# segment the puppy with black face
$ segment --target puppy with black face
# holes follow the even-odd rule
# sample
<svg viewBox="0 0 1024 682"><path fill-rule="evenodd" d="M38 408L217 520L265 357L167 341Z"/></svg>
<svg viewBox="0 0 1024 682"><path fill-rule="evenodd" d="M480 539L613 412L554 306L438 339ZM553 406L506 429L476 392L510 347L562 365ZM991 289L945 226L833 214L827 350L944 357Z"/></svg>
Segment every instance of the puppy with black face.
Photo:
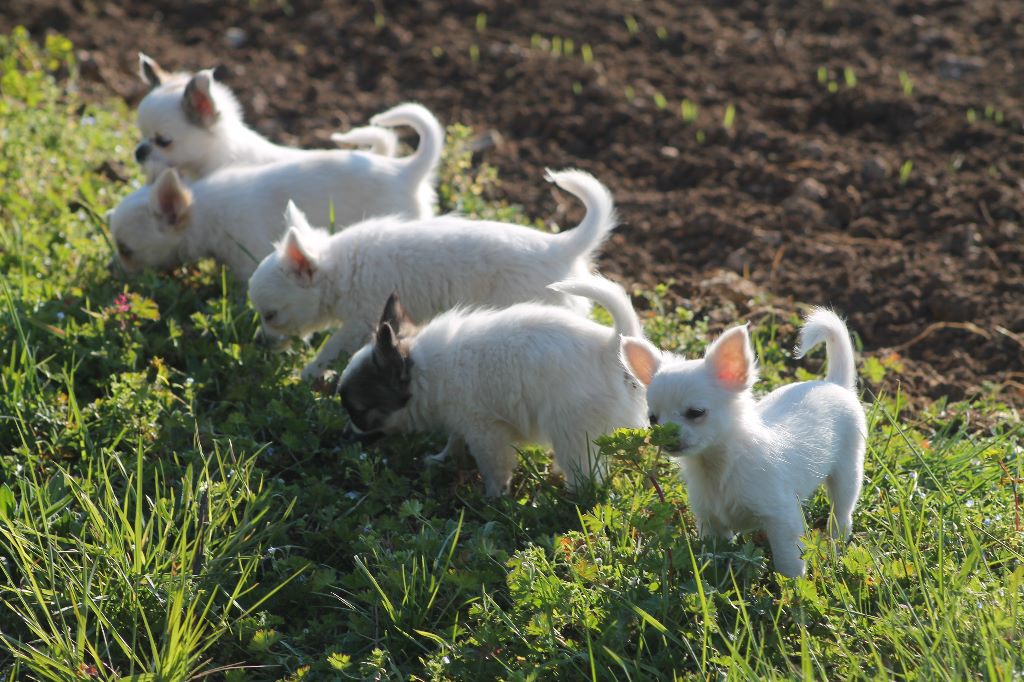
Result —
<svg viewBox="0 0 1024 682"><path fill-rule="evenodd" d="M400 330L409 335L415 326L405 312L396 293L389 297L374 336L373 342L360 351L369 361L358 360L354 357L350 363L351 371L346 373L339 388L343 406L348 414L353 431L360 434L372 434L382 430L387 416L405 407L411 397L410 382L413 362L399 337Z"/></svg>
<svg viewBox="0 0 1024 682"><path fill-rule="evenodd" d="M595 300L610 311L616 328L607 328L561 307L525 302L501 310L457 308L442 314L422 327L415 327L402 310L396 294L391 297L371 342L356 352L341 376L339 390L354 427L361 432L394 433L437 430L451 435L447 451L458 441L464 442L481 470L488 496L506 493L517 463L516 443L536 443L554 446L554 467L563 473L570 488L577 488L584 480L603 478L607 466L597 458L592 440L619 427L641 427L647 424L643 392L625 371L619 355L619 335L641 335L640 323L625 292L615 284L594 276L551 284L554 290Z"/></svg>
<svg viewBox="0 0 1024 682"><path fill-rule="evenodd" d="M139 53L139 76L151 89L139 106L137 120L142 138L135 150L135 158L143 167L149 182L153 181L168 167L176 168L187 180L197 180L229 165L256 165L301 159L309 150L277 145L244 124L241 107L232 91L218 80L214 68L194 72L166 72L154 59ZM332 139L336 144L368 146L374 155L393 157L397 140L390 127L408 125L414 128L420 137L419 150L405 161L415 167L409 174L417 177L413 181L420 186L425 211L421 215L429 215L436 200L433 191L433 179L443 146L443 130L431 114L418 105L406 104L374 117L372 125L332 135Z"/></svg>

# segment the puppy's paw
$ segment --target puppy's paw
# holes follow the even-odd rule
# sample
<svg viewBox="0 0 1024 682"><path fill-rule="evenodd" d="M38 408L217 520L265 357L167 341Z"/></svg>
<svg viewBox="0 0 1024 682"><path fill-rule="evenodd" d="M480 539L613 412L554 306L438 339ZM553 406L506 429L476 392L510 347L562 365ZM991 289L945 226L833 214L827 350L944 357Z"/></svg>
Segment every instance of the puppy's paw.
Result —
<svg viewBox="0 0 1024 682"><path fill-rule="evenodd" d="M332 396L336 394L341 376L336 372L332 370L328 371L318 376L313 377L310 379L312 390L325 396Z"/></svg>
<svg viewBox="0 0 1024 682"><path fill-rule="evenodd" d="M325 368L315 361L314 361L304 367L300 373L300 377L303 381L312 382L320 378L324 373Z"/></svg>
<svg viewBox="0 0 1024 682"><path fill-rule="evenodd" d="M452 454L460 455L464 450L465 444L460 437L454 436L450 436L445 446L440 452L430 455L424 456L423 461L425 467L429 468L441 464Z"/></svg>
<svg viewBox="0 0 1024 682"><path fill-rule="evenodd" d="M449 453L448 453L447 448L439 452L424 456L422 460L425 468L432 468L441 465L447 458Z"/></svg>

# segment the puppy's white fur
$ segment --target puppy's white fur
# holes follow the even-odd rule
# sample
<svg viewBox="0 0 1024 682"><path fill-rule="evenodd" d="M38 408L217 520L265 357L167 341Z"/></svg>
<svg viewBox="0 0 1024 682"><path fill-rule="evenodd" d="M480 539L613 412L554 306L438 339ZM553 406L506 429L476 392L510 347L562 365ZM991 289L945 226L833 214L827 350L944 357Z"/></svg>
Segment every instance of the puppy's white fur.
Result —
<svg viewBox="0 0 1024 682"><path fill-rule="evenodd" d="M340 146L345 145L360 148L365 147L372 153L390 157L394 157L397 152L398 140L394 131L385 128L374 126L364 126L353 128L344 133L335 133L331 134L331 140Z"/></svg>
<svg viewBox="0 0 1024 682"><path fill-rule="evenodd" d="M282 217L291 200L321 224L327 225L332 211L336 226L344 226L375 215L392 215L412 219L431 214L421 191L423 184L409 174L404 161L358 152L323 151L304 153L302 159L255 166L235 166L223 169L186 187L173 167L165 170L153 184L144 186L124 199L107 217L122 265L130 273L146 267L168 269L209 256L228 266L240 280L247 280L287 227Z"/></svg>
<svg viewBox="0 0 1024 682"><path fill-rule="evenodd" d="M614 319L615 329L604 327L562 307L525 302L501 310L456 308L440 315L407 337L400 334L393 347L398 348L408 369L408 402L389 414L379 414L374 429L386 432L443 431L464 440L480 469L488 496L506 492L517 463L516 443L537 443L553 446L555 468L563 472L570 488L575 488L592 475L601 481L606 469L597 459L592 440L619 427L645 427L647 413L642 389L626 372L619 357L619 335L640 335L642 329L628 297L621 287L596 276L551 284L553 291L591 298L607 308ZM366 405L373 388L364 395L349 395L369 382L351 380L372 365L385 363L373 358L380 341L380 329L376 340L357 352L342 375L340 390L346 405L359 405L363 414L381 406Z"/></svg>
<svg viewBox="0 0 1024 682"><path fill-rule="evenodd" d="M756 401L750 391L758 376L746 326L729 329L707 349L704 359L687 360L659 351L643 339L623 339L622 354L625 363L641 383L648 385L647 398L652 422L673 423L679 427L679 444L669 452L678 462L701 533L727 536L761 527L767 531L777 571L791 577L803 575L806 567L801 555L804 518L801 505L823 481L832 500L832 536L847 538L852 530L852 514L861 490L866 432L865 414L855 391L856 379L853 350L845 324L831 311L817 308L808 318L800 336L799 357L824 340L826 345L829 369L825 380L789 384Z"/></svg>
<svg viewBox="0 0 1024 682"><path fill-rule="evenodd" d="M194 73L167 73L152 59L140 53L140 77L153 87L140 104L138 111L138 125L143 137L136 149L136 157L143 166L149 181L153 180L168 167L176 167L185 178L197 180L230 165L256 165L286 161L299 161L311 154L322 154L324 150L305 150L275 144L247 126L243 121L241 108L231 89L216 80L212 68ZM419 215L429 215L437 199L432 188L443 145L444 131L434 117L421 105L406 103L374 117L371 126L332 136L336 143L365 144L394 156L395 139L392 133L376 130L379 126L390 127L405 125L413 127L420 139L416 152L405 160L403 173L419 184L423 209ZM379 162L382 172L398 172L393 160L384 159ZM353 157L352 164L359 166L374 165L375 158ZM350 152L335 150L340 164Z"/></svg>
<svg viewBox="0 0 1024 682"><path fill-rule="evenodd" d="M565 278L590 273L594 253L615 225L614 205L606 188L590 175L580 171L549 172L548 179L580 198L586 207L586 217L576 229L553 235L522 226L488 221L478 221L450 215L405 223L387 218L369 220L327 238L322 231L311 228L299 211L289 211L290 230L277 249L260 264L250 281L249 291L253 305L262 317L264 333L271 337L300 336L344 323L303 371L303 378L317 378L341 352L351 353L363 345L376 326L380 303L397 290L413 318L426 319L457 304L503 306L530 300L569 306L583 314L591 307L588 301L548 289L547 285Z"/></svg>

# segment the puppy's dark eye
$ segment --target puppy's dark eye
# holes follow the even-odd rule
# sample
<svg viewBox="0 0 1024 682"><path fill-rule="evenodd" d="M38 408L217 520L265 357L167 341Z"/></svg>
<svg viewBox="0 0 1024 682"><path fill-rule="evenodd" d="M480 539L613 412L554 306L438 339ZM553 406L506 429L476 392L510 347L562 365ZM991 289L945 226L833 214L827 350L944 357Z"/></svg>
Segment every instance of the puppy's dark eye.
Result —
<svg viewBox="0 0 1024 682"><path fill-rule="evenodd" d="M706 414L706 409L700 408L689 408L685 414L685 418L689 420L694 420L698 419Z"/></svg>
<svg viewBox="0 0 1024 682"><path fill-rule="evenodd" d="M649 415L649 421L651 425L657 425L658 423L658 416L653 413Z"/></svg>
<svg viewBox="0 0 1024 682"><path fill-rule="evenodd" d="M158 147L165 148L169 146L172 142L170 139L166 138L161 135L156 135L153 139L153 141Z"/></svg>
<svg viewBox="0 0 1024 682"><path fill-rule="evenodd" d="M118 254L125 259L129 259L133 254L133 250L130 248L119 242L118 241L117 248Z"/></svg>
<svg viewBox="0 0 1024 682"><path fill-rule="evenodd" d="M269 323L273 323L277 316L277 311L268 311L263 314L263 318L264 322Z"/></svg>

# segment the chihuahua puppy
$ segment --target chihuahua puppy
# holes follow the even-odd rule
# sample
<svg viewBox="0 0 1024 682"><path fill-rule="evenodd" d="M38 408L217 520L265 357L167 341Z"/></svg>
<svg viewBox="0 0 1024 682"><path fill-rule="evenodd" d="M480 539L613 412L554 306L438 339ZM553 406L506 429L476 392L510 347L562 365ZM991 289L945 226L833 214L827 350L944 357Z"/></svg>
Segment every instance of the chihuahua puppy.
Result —
<svg viewBox="0 0 1024 682"><path fill-rule="evenodd" d="M342 325L301 373L304 379L317 379L340 353L354 353L376 329L380 301L398 290L411 314L421 320L460 304L502 307L529 300L568 306L585 315L591 303L547 288L549 283L590 273L594 253L617 223L610 192L592 176L581 171L548 172L547 179L580 198L588 211L577 229L553 235L519 225L473 220L451 215L410 222L381 218L362 222L332 236L311 227L299 209L288 209L289 233L255 271L249 283L250 299L261 317L265 339L277 339L291 335L306 336L319 330Z"/></svg>
<svg viewBox="0 0 1024 682"><path fill-rule="evenodd" d="M823 481L832 502L832 537L848 538L852 529L852 514L861 490L866 433L865 414L857 396L853 349L845 324L830 310L814 309L802 330L798 358L824 340L829 366L825 380L794 383L775 390L758 401L750 392L758 374L746 325L730 329L709 346L703 359L689 361L658 350L642 338L625 338L622 342L622 361L646 388L651 423L673 423L679 428L679 444L668 452L679 464L702 535L711 534L730 537L737 532L763 528L767 533L777 572L790 577L804 576L806 566L801 556L804 519L801 505Z"/></svg>
<svg viewBox="0 0 1024 682"><path fill-rule="evenodd" d="M354 430L361 432L443 431L464 440L481 471L489 497L506 493L518 461L515 443L553 444L555 469L562 471L571 490L593 475L600 482L606 471L590 444L594 438L620 427L642 427L648 423L643 391L624 370L619 355L619 335L640 336L642 328L626 293L616 284L593 276L548 285L553 291L587 297L609 309L616 328L609 329L564 308L525 302L501 310L455 308L418 329L403 311L397 293L390 296L372 341L355 354L341 376L339 391Z"/></svg>
<svg viewBox="0 0 1024 682"><path fill-rule="evenodd" d="M153 181L166 167L176 167L185 178L197 180L229 165L255 165L285 161L298 161L325 151L292 148L272 143L244 123L240 105L230 89L216 80L212 68L194 73L167 73L154 61L140 52L140 77L153 88L138 106L138 125L143 137L135 150L135 158L144 168L148 181ZM370 124L375 127L411 126L419 136L420 141L416 152L400 162L361 154L347 161L365 172L401 173L409 184L419 187L423 204L420 216L430 215L435 204L434 179L443 147L444 132L434 116L420 104L406 103L373 117ZM339 163L344 162L352 152L336 149ZM376 141L384 140L385 149L393 143L377 134ZM340 135L342 142L350 141L351 132ZM356 139L366 139L364 132L356 134Z"/></svg>
<svg viewBox="0 0 1024 682"><path fill-rule="evenodd" d="M301 159L270 164L228 167L190 185L183 184L176 168L165 169L155 182L127 196L107 217L121 265L130 274L147 267L166 270L210 256L229 267L241 281L247 281L261 260L273 250L274 242L285 233L284 211L291 200L306 211L320 224L328 224L332 211L336 226L345 226L373 215L390 215L408 219L430 215L429 200L421 190L425 186L403 161L359 152L323 151L304 153Z"/></svg>

